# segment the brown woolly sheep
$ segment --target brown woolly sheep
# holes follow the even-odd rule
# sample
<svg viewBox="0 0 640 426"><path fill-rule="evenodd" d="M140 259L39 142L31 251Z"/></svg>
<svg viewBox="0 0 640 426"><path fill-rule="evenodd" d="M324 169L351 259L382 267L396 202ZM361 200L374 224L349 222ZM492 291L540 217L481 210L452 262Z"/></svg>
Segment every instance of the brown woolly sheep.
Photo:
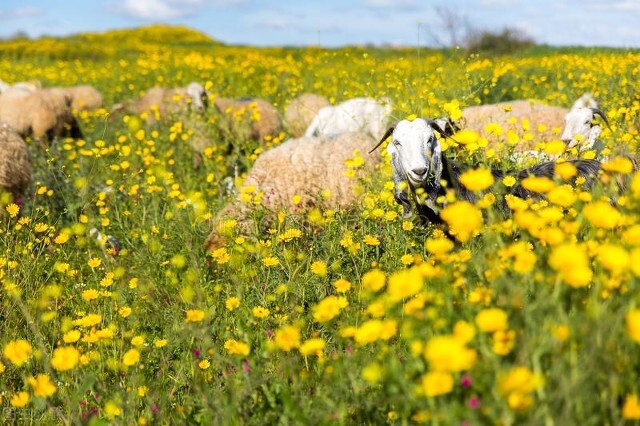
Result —
<svg viewBox="0 0 640 426"><path fill-rule="evenodd" d="M59 89L43 89L31 93L16 89L5 91L0 97L0 122L6 123L23 137L32 136L39 141L43 149L47 142L57 137L68 136L75 138L83 138L77 121L71 111L71 100Z"/></svg>
<svg viewBox="0 0 640 426"><path fill-rule="evenodd" d="M484 130L486 126L491 123L499 124L505 132L510 129L515 130L520 137L523 133L522 121L528 118L530 130L536 137L531 141L521 141L514 150L519 151L534 149L536 142L559 139L565 122L565 117L570 109L547 105L534 100L518 100L493 104L468 107L462 110L462 128L478 131L480 135L489 138L489 146L493 147L497 137ZM516 119L516 123L509 123L511 119ZM545 126L542 131L540 126Z"/></svg>
<svg viewBox="0 0 640 426"><path fill-rule="evenodd" d="M347 173L352 167L357 171L356 176L363 177L374 169L380 158L378 154L366 155L373 141L367 133L345 133L331 138L304 137L290 140L261 154L249 172L244 183L244 188L253 188L252 194L262 194L261 203L266 210L266 222L271 221L277 211L284 210L296 213L305 213L315 207L343 209L353 207L359 201L355 191L358 179L354 177L348 177ZM224 222L228 219L236 219L236 230L242 234L248 234L256 228L253 218L253 204L241 201L242 194L237 199L231 202L219 212L214 221L214 228L205 242L205 248L210 251L224 243ZM326 189L332 195L325 199L319 194ZM300 196L299 203L293 203L294 196ZM350 160L357 157L359 161L348 164Z"/></svg>
<svg viewBox="0 0 640 426"><path fill-rule="evenodd" d="M16 132L8 125L4 123L0 123L0 188L12 194L14 202L20 205L23 196L31 181L31 164L27 145L20 135Z"/></svg>
<svg viewBox="0 0 640 426"><path fill-rule="evenodd" d="M320 109L330 105L329 100L325 97L317 94L305 93L293 100L287 107L284 114L284 119L285 125L289 133L293 137L299 137L303 135Z"/></svg>
<svg viewBox="0 0 640 426"><path fill-rule="evenodd" d="M155 87L148 90L140 99L117 104L113 106L112 113L125 110L128 113L139 115L142 114L148 114L146 119L149 124L158 121L167 115L174 114L181 114L190 111L201 113L208 107L208 93L200 83L192 82L187 87L170 89Z"/></svg>
<svg viewBox="0 0 640 426"><path fill-rule="evenodd" d="M275 136L282 130L282 121L279 113L271 104L264 100L256 98L243 98L239 99L217 98L214 101L214 105L223 118L230 131L236 136L242 135L242 126L249 122L249 138L262 142L266 136ZM239 124L239 119L243 124Z"/></svg>
<svg viewBox="0 0 640 426"><path fill-rule="evenodd" d="M96 109L102 107L103 101L103 96L99 91L92 86L88 85L79 85L81 86L62 87L58 89L62 90L71 100L71 109L78 111Z"/></svg>

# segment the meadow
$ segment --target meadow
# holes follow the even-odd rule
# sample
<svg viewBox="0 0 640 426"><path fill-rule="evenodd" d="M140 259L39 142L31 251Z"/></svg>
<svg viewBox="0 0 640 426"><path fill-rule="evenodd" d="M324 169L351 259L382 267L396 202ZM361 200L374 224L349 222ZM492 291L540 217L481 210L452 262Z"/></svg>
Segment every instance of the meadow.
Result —
<svg viewBox="0 0 640 426"><path fill-rule="evenodd" d="M640 178L617 153L637 154L640 137L640 52L611 49L557 49L537 47L512 56L474 56L459 50L348 48L260 48L224 45L186 28L156 26L65 38L0 42L0 78L7 82L38 80L45 86L92 84L105 95L105 108L78 114L85 139L56 140L45 153L30 141L34 177L29 197L19 212L7 193L0 199L0 415L7 424L246 424L623 425L640 420ZM214 216L231 198L225 178L232 175L237 188L259 153L288 139L287 131L261 144L224 135L213 113L203 114L212 142L199 169L193 168L192 131L180 117L167 117L149 126L141 116L110 116L108 107L154 86L175 87L200 80L213 96L265 98L281 111L302 92L320 93L335 103L360 95L393 100L393 118L455 116L463 106L530 98L566 107L586 91L594 94L612 124L601 136L612 158L593 191L551 180L534 183L548 201L508 200L513 214L504 217L493 207L511 183L503 180L474 205L448 200L459 241L446 239L441 229L425 228L405 219L394 200L388 158L359 185L361 201L352 211L313 210L306 216L280 211L273 226L250 235L235 235L231 224L228 245L208 254L203 247ZM497 149L485 149L488 140L446 144L450 155L485 166L509 166L505 153L522 139L534 139L537 131L518 121L511 131L495 131ZM89 234L93 229L120 240L120 252ZM260 193L246 197L260 216ZM614 181L626 179L630 190L619 195Z"/></svg>

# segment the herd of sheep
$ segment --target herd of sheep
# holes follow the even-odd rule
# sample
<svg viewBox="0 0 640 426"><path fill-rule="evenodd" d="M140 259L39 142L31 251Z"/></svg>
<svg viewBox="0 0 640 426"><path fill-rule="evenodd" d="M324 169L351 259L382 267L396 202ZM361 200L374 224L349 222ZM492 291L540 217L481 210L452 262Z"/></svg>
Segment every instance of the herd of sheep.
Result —
<svg viewBox="0 0 640 426"><path fill-rule="evenodd" d="M211 96L201 84L194 82L183 88L151 88L141 98L114 105L110 110L112 116L122 113L140 115L150 124L176 114L186 118L193 117L197 126L206 126L205 122L197 119L209 106L210 100L221 120L217 123L237 137L244 137L261 142L285 129L292 139L262 153L246 176L244 185L263 195L262 206L272 213L282 209L303 213L316 207L344 209L356 204L354 175L369 176L381 159L375 149L391 135L392 139L388 146L396 189L394 198L403 208L405 217L412 216L414 203L420 218L428 222L440 222L434 200L443 193L442 178L463 198L473 199L473 195L464 189L455 178L464 167L444 157L438 136L453 137L460 126L486 136L491 122L507 128L515 120L528 119L530 127L538 129L543 140L550 140L562 129L561 139L569 148L576 147L579 151L596 148L602 127L597 122L598 116L608 126L607 118L590 95L582 96L569 110L526 100L465 108L458 124L446 119L433 120L420 118L391 125L392 104L389 99L354 98L333 106L322 95L304 94L290 102L283 114L265 100L254 98L230 99ZM83 138L76 116L77 111L102 107L103 97L94 87L87 86L42 88L36 81L10 85L0 81L0 186L18 202L30 184L31 167L25 138L33 138L44 148L58 137ZM228 219L236 219L239 232L248 233L256 228L249 206L238 196L215 217L213 230L204 246L211 251L223 241L222 224ZM523 143L512 158L517 162L532 157L539 163L531 168L510 172L517 177L553 174L554 159ZM585 177L592 179L596 176L600 165L598 160L575 160L574 164ZM203 135L193 138L192 147L197 154L213 142ZM523 197L532 196L516 184L512 192ZM240 127L237 117L247 113L252 118ZM493 171L497 177L509 172Z"/></svg>

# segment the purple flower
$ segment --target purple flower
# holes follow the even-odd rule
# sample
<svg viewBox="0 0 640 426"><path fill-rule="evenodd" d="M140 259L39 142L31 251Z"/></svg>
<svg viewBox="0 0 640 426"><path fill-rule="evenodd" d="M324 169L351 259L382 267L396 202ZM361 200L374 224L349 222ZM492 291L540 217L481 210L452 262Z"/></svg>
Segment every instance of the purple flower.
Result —
<svg viewBox="0 0 640 426"><path fill-rule="evenodd" d="M470 375L466 374L464 374L461 378L461 386L467 388L472 386L472 379Z"/></svg>
<svg viewBox="0 0 640 426"><path fill-rule="evenodd" d="M151 406L151 410L154 414L158 412L159 410L158 406L154 403Z"/></svg>
<svg viewBox="0 0 640 426"><path fill-rule="evenodd" d="M193 350L193 354L196 358L200 358L200 356L201 354L199 349L195 348Z"/></svg>
<svg viewBox="0 0 640 426"><path fill-rule="evenodd" d="M474 396L469 399L467 404L470 409L477 409L480 405L480 399L476 396Z"/></svg>
<svg viewBox="0 0 640 426"><path fill-rule="evenodd" d="M242 364L244 373L249 374L251 371L251 369L247 360L245 359L243 359Z"/></svg>

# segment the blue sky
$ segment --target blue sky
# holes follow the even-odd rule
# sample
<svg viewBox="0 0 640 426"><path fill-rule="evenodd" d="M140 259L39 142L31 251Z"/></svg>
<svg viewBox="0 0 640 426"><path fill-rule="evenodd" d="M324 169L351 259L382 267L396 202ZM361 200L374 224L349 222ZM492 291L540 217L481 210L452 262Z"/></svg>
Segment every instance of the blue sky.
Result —
<svg viewBox="0 0 640 426"><path fill-rule="evenodd" d="M474 28L498 30L507 26L523 30L539 42L560 45L640 47L640 0L314 0L308 1L222 0L3 0L0 4L0 37L10 36L18 31L26 31L30 36L63 35L84 31L98 31L155 23L184 24L204 32L217 39L230 44L275 45L306 45L319 43L324 46L337 46L353 44L435 45L435 38L447 39L442 22L435 12L435 7L443 7L463 18Z"/></svg>

